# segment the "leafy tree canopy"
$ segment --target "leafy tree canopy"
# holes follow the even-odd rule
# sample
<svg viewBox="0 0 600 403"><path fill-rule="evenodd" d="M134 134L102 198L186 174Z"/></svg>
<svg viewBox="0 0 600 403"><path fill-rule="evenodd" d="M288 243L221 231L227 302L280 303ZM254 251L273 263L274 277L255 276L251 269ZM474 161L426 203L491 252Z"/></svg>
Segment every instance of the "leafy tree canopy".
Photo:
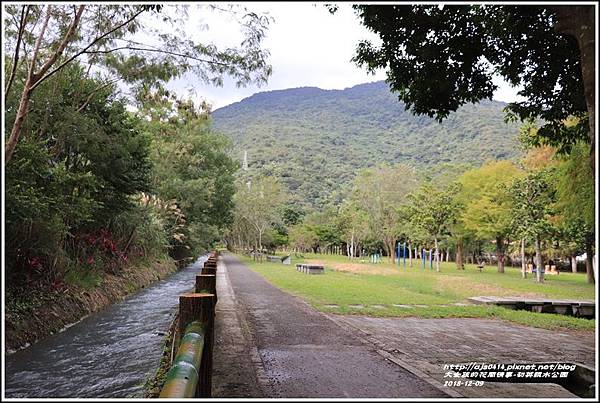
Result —
<svg viewBox="0 0 600 403"><path fill-rule="evenodd" d="M457 199L461 201L464 205L461 217L466 229L470 230L483 239L502 237L508 232L510 225L510 198L508 194L508 188L514 179L522 176L521 170L510 161L498 161L489 163L479 168L465 172L459 179L461 190Z"/></svg>
<svg viewBox="0 0 600 403"><path fill-rule="evenodd" d="M578 140L590 140L579 47L575 37L558 33L555 29L556 15L547 7L536 5L353 5L355 10L365 26L380 36L381 46L361 40L353 60L371 72L386 68L388 83L393 91L397 92L401 101L416 114L424 114L441 120L465 103L475 103L484 99L491 99L497 87L491 80L496 73L513 85L524 87L519 93L527 101L510 103L506 109L509 119L531 120L541 119L542 123L537 140L567 151ZM571 116L580 118L577 125L565 126L562 121Z"/></svg>
<svg viewBox="0 0 600 403"><path fill-rule="evenodd" d="M531 240L553 233L553 229L550 220L554 212L553 205L555 201L555 189L551 186L550 182L552 178L552 169L531 172L525 176L514 181L510 188L511 204L511 227L518 236Z"/></svg>
<svg viewBox="0 0 600 403"><path fill-rule="evenodd" d="M196 5L192 8L188 5L70 5L66 4L20 5L7 5L4 22L6 49L10 55L5 100L14 90L17 70L26 70L18 102L10 106L15 109L14 119L6 125L11 128L5 147L6 164L10 161L26 119L31 96L38 87L66 66L76 61L87 64L87 72L101 72L105 77L106 86L118 80L128 84L136 97L141 97L164 86L170 80L191 72L197 80L216 85L222 85L225 76L233 77L238 87L253 82L259 84L265 83L273 70L266 60L270 52L260 47L271 18L248 11L243 7L232 6L224 9L216 6ZM190 37L188 30L193 20L188 13L189 8L203 13L207 10L229 13L240 25L243 38L239 46L222 47Z"/></svg>
<svg viewBox="0 0 600 403"><path fill-rule="evenodd" d="M188 100L179 100L156 95L153 102L149 102L138 112L144 127L152 137L151 157L154 167L152 178L152 185L158 196L164 200L174 200L188 221L187 239L192 246L207 246L212 240L216 239L233 220L233 194L235 193L234 174L238 166L229 156L230 141L225 137L211 131L209 114L199 106Z"/></svg>

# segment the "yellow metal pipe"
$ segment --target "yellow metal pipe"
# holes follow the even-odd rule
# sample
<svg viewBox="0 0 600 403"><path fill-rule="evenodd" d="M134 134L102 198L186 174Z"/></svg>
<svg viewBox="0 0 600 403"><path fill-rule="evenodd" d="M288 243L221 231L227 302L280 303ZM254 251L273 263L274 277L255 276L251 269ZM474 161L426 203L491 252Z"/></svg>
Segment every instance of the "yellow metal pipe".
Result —
<svg viewBox="0 0 600 403"><path fill-rule="evenodd" d="M172 365L167 375L165 383L159 396L161 398L176 398L195 397L199 376L202 355L205 339L205 327L199 322L192 322L187 326Z"/></svg>

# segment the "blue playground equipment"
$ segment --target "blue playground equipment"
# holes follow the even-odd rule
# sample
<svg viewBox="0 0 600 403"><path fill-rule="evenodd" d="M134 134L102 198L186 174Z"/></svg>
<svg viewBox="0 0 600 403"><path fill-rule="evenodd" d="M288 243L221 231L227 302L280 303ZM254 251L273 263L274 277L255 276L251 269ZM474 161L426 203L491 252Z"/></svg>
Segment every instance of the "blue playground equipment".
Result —
<svg viewBox="0 0 600 403"><path fill-rule="evenodd" d="M400 242L398 242L397 249L397 261L398 267L400 264L400 258L402 257L403 261L403 265L405 269L406 267L406 261L407 249L406 242L402 244L402 250Z"/></svg>
<svg viewBox="0 0 600 403"><path fill-rule="evenodd" d="M433 268L432 262L433 264L432 257L432 251L434 250L430 249L429 252L429 257L430 269L434 269Z"/></svg>

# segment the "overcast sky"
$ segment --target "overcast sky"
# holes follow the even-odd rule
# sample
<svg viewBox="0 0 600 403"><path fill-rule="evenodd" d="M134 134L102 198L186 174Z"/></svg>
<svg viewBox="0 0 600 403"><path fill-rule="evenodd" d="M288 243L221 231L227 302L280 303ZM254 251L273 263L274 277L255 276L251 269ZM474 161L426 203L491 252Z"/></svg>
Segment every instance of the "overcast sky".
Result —
<svg viewBox="0 0 600 403"><path fill-rule="evenodd" d="M273 67L273 74L270 78L268 85L260 87L253 85L243 88L238 88L230 81L226 81L223 87L213 87L185 79L179 80L168 85L182 95L190 95L196 99L203 98L212 104L214 109L239 101L257 92L306 86L313 86L325 89L341 89L368 82L385 79L385 74L382 70L375 75L370 75L350 61L359 39L377 40L377 36L370 32L360 24L349 4L342 4L336 15L331 15L322 4L272 2L270 3L243 3L250 10L268 12L274 19L270 26L263 46L271 52L270 62ZM193 24L205 24L209 27L206 31L189 27L204 39L208 38L218 44L234 44L241 39L236 23L219 14L202 12L203 15L193 15ZM506 102L517 100L516 90L499 79L495 83L500 86L494 98Z"/></svg>

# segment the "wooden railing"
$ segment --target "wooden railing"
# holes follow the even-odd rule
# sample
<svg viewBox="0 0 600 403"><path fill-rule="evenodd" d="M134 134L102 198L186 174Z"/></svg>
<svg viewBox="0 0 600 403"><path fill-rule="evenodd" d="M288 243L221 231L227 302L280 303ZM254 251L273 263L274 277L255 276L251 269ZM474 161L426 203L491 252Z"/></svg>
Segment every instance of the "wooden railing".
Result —
<svg viewBox="0 0 600 403"><path fill-rule="evenodd" d="M178 324L175 333L181 337L174 336L173 345L178 345L177 352L167 376L159 397L164 398L211 397L215 306L217 301L216 286L217 252L215 251L209 257L200 273L196 275L194 292L180 295L179 300Z"/></svg>

